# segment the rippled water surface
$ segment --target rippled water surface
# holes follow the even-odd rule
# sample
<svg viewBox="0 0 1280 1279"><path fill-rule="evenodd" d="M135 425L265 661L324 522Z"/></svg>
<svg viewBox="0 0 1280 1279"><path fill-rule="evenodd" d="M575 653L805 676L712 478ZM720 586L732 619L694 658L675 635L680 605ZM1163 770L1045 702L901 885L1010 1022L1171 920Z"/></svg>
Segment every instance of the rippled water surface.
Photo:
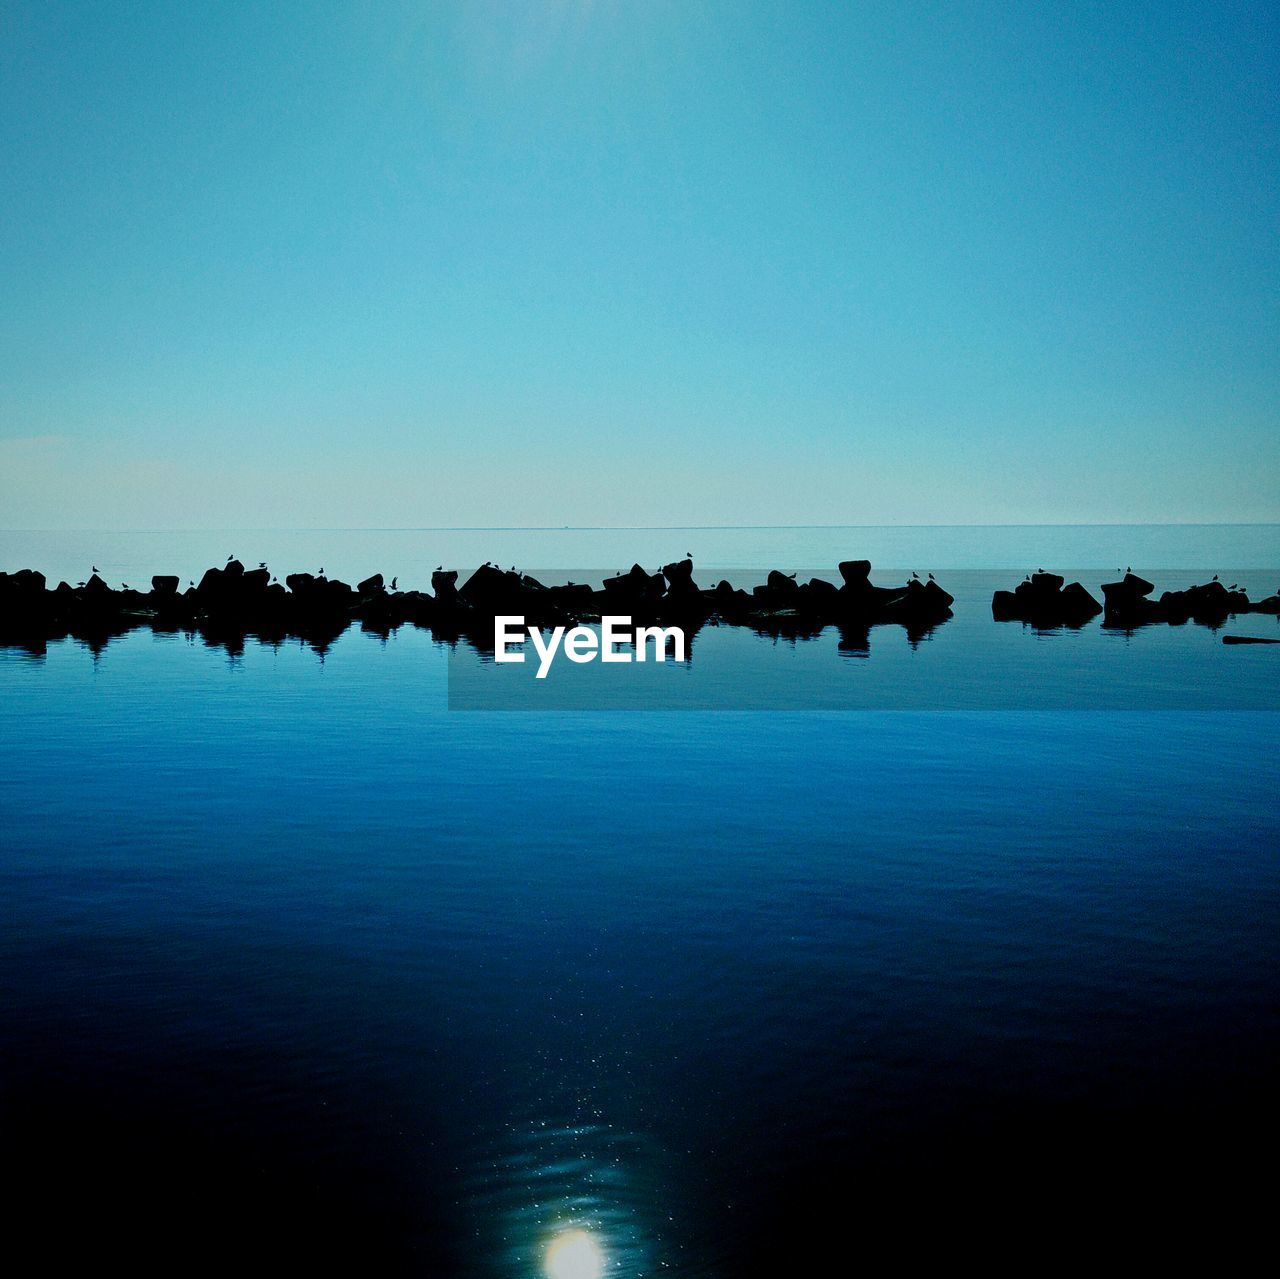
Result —
<svg viewBox="0 0 1280 1279"><path fill-rule="evenodd" d="M483 714L447 710L450 650L409 627L383 640L351 630L322 655L297 642L230 653L182 635L128 634L96 655L68 640L39 655L0 649L0 901L0 1099L12 1219L57 1255L235 1263L244 1272L544 1275L557 1240L584 1231L575 1275L827 1274L831 1249L871 1269L871 1256L994 1259L1029 1225L1052 1236L1182 1217L1242 1232L1258 1209L1251 1159L1275 1140L1270 1103L1279 1046L1280 882L1276 830L1275 648L1230 651L1206 628L1039 635L981 612L985 579L953 621L914 648L899 628L877 628L866 654L842 653L835 633L792 645L757 636L699 636L687 677L822 689L855 678L918 684L944 658L950 687L978 662L1013 663L1012 683L1122 680L1213 693L1175 708L1056 710L1030 695L968 709L685 711ZM1236 568L1258 596L1280 556L1275 530L1061 532L1071 554L1050 555L1044 530L946 537L936 530L716 532L704 555L694 531L632 531L657 560L687 550L726 567L826 568L858 552L910 569L1020 570L1071 563L1106 574L1121 562L1185 572ZM277 560L287 546L146 534L113 545L4 534L4 563L68 576L86 555L134 576L226 558ZM418 535L411 558L404 534L271 534L333 572L401 571L495 556L534 565L512 532L490 554L480 534ZM605 567L624 535L580 532L537 558Z"/></svg>

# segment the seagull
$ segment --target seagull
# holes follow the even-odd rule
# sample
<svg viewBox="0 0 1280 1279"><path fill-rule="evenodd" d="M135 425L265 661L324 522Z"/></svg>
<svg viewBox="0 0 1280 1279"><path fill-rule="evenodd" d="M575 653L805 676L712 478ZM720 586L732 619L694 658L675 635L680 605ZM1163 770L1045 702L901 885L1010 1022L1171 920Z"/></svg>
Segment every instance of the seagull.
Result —
<svg viewBox="0 0 1280 1279"><path fill-rule="evenodd" d="M396 591L397 587L398 578L393 576L391 583L391 589Z"/></svg>
<svg viewBox="0 0 1280 1279"><path fill-rule="evenodd" d="M1125 569L1126 574L1131 574L1132 570L1131 566L1130 566Z"/></svg>
<svg viewBox="0 0 1280 1279"><path fill-rule="evenodd" d="M318 576L323 576L325 571L323 566L321 566L318 571Z"/></svg>
<svg viewBox="0 0 1280 1279"><path fill-rule="evenodd" d="M914 570L911 575L912 580L918 581L919 579L918 573Z"/></svg>
<svg viewBox="0 0 1280 1279"><path fill-rule="evenodd" d="M91 566L91 573L97 574L99 571L96 565Z"/></svg>
<svg viewBox="0 0 1280 1279"><path fill-rule="evenodd" d="M228 563L229 562L235 558L233 554L229 554L227 558Z"/></svg>
<svg viewBox="0 0 1280 1279"><path fill-rule="evenodd" d="M268 567L267 566L265 562L259 562L259 566L258 566L260 569Z"/></svg>
<svg viewBox="0 0 1280 1279"><path fill-rule="evenodd" d="M442 565L437 565L436 567L436 571L442 571Z"/></svg>
<svg viewBox="0 0 1280 1279"><path fill-rule="evenodd" d="M1219 581L1219 576L1218 574L1214 574L1212 580L1216 582Z"/></svg>
<svg viewBox="0 0 1280 1279"><path fill-rule="evenodd" d="M686 551L686 557L692 559L692 552L690 551Z"/></svg>
<svg viewBox="0 0 1280 1279"><path fill-rule="evenodd" d="M934 575L930 571L927 575L928 581L935 581Z"/></svg>

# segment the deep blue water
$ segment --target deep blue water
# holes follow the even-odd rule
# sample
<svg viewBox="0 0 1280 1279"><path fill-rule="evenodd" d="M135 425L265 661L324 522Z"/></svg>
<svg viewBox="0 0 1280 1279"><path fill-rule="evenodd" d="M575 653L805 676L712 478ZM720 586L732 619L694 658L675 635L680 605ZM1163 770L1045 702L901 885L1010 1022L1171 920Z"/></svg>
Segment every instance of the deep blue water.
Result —
<svg viewBox="0 0 1280 1279"><path fill-rule="evenodd" d="M48 1253L131 1258L142 1272L195 1272L214 1259L251 1273L537 1276L557 1231L587 1228L614 1275L831 1274L830 1249L867 1269L872 1257L985 1262L1119 1228L1108 1247L1145 1253L1193 1228L1245 1239L1263 1202L1251 1159L1274 1146L1271 1095L1280 1053L1280 881L1275 710L1044 710L1029 696L1004 709L496 714L447 711L448 650L409 628L385 641L350 631L322 658L300 643L228 654L188 638L132 633L94 658L72 640L39 657L0 650L0 902L0 1102L13 1229L37 1233ZM1275 649L1239 650L1253 666L1224 667L1219 638L1202 628L1047 636L958 616L916 651L888 627L861 658L842 657L832 639L719 656L714 635L689 666L712 681L855 679L955 644L960 658L994 642L1050 680L1107 679L1113 656L1133 687L1175 664L1181 686L1274 690ZM1148 530L1158 568L1258 570L1280 562L1275 533L1212 531L1181 547ZM860 550L844 533L777 532L817 569ZM183 543L158 534L129 548L133 575L166 569ZM1032 568L1011 532L968 568ZM1074 563L1101 566L1124 548L1075 530ZM62 568L1 542L8 567ZM562 562L602 563L584 532ZM753 543L739 564L775 562ZM343 569L341 534L322 553Z"/></svg>

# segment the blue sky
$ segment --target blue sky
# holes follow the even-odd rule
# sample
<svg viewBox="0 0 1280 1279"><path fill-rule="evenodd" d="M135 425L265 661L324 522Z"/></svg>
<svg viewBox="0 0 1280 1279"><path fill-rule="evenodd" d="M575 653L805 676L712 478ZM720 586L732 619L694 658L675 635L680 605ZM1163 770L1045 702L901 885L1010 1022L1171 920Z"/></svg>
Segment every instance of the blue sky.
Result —
<svg viewBox="0 0 1280 1279"><path fill-rule="evenodd" d="M405 527L463 525L1240 521L1280 519L1277 15L1267 4L626 3L615 0L464 3L5 5L0 15L0 527Z"/></svg>

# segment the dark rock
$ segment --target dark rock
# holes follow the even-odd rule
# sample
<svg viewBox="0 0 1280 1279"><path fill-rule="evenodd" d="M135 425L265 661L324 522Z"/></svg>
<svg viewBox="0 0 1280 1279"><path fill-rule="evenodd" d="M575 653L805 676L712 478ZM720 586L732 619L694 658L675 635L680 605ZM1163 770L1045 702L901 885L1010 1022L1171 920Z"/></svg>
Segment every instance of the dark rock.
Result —
<svg viewBox="0 0 1280 1279"><path fill-rule="evenodd" d="M992 600L992 614L996 621L1019 621L1043 629L1080 626L1102 611L1102 607L1079 582L1074 582L1064 587L1064 578L1057 574L1037 572L1018 584L1014 591L996 591Z"/></svg>
<svg viewBox="0 0 1280 1279"><path fill-rule="evenodd" d="M177 596L179 584L179 577L172 575L155 575L151 580L153 591L160 596Z"/></svg>
<svg viewBox="0 0 1280 1279"><path fill-rule="evenodd" d="M674 587L680 584L692 584L693 562L691 558L686 558L663 566L662 573L667 580L669 587Z"/></svg>

